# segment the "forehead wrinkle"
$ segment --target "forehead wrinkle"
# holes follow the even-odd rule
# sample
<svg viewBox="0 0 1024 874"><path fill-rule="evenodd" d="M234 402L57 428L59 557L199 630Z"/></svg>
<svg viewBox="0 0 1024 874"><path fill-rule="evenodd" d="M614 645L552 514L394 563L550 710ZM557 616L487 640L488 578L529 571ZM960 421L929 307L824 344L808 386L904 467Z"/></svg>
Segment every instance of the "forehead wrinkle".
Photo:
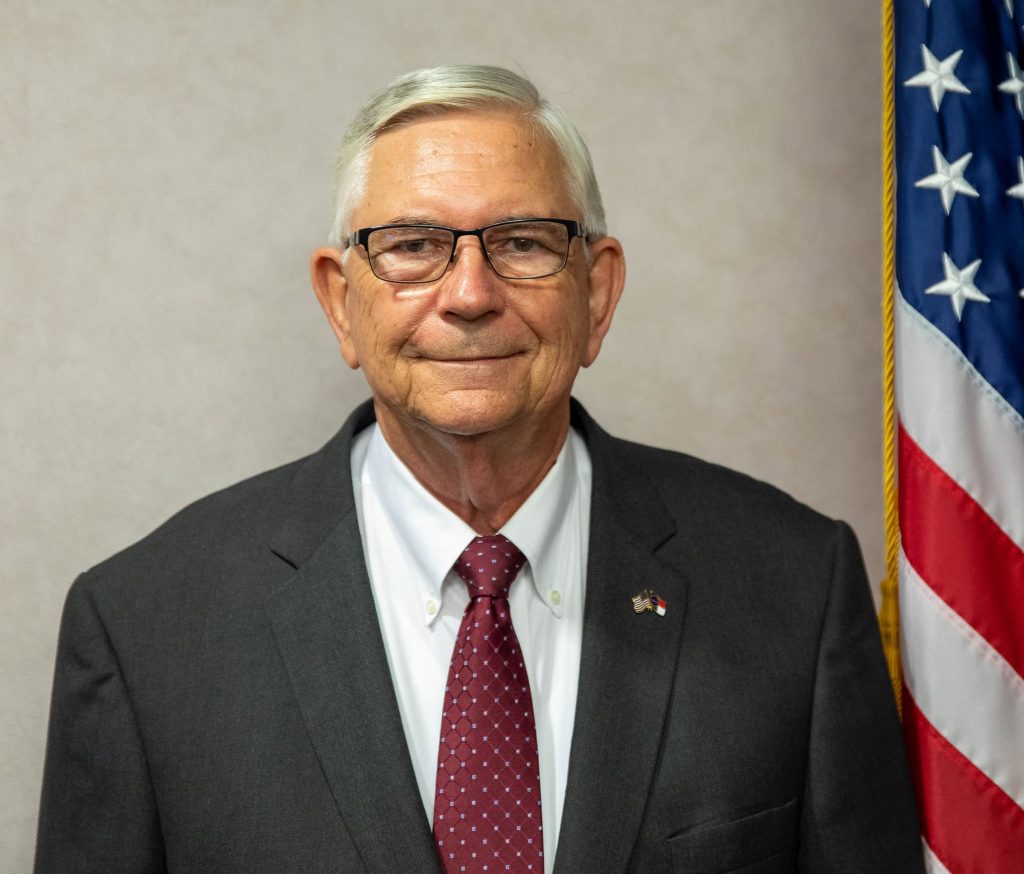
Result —
<svg viewBox="0 0 1024 874"><path fill-rule="evenodd" d="M441 165L423 176L442 174L453 170L457 172L466 170L466 159L480 162L485 166L501 166L510 156L493 148L493 144L454 126L461 120L493 119L508 121L512 134L503 141L515 152L522 148L530 150L542 149L547 142L545 138L537 135L534 124L508 112L464 112L454 111L430 117L417 119L385 129L378 137L370 151L368 171L372 171L374 159L380 159L380 146L384 144L388 153L381 165L386 165L396 157L400 163L410 151L416 160L423 158L431 164ZM429 134L421 138L413 138L400 153L389 148L396 136L415 131L418 126L429 126Z"/></svg>
<svg viewBox="0 0 1024 874"><path fill-rule="evenodd" d="M473 170L472 162L477 162L486 167L502 166L519 157L494 148L494 143L456 126L462 120L491 120L508 122L511 135L502 140L514 154L521 149L536 152L543 162L561 170L561 160L554 142L530 120L506 111L484 112L453 111L396 125L381 132L367 156L367 177L373 175L373 169L383 169L393 162L404 163L411 152L414 163L418 165L418 175L424 178ZM403 150L394 149L392 144L396 136L412 132L420 125L430 128L425 136L407 141ZM380 153L382 144L386 147L383 162Z"/></svg>

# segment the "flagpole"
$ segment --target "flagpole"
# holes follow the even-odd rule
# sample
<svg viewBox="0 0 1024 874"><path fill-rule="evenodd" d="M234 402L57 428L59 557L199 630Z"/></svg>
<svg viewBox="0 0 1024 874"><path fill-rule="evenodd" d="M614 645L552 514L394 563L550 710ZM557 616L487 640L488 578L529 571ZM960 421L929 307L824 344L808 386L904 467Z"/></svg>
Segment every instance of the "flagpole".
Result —
<svg viewBox="0 0 1024 874"><path fill-rule="evenodd" d="M898 577L899 531L896 461L897 434L896 429L894 340L895 272L895 111L894 104L895 52L894 15L893 0L882 0L882 196L883 289L882 306L883 338L883 481L884 519L886 538L886 576L881 585L881 603L879 622L886 661L898 708L902 705L902 678L899 633Z"/></svg>

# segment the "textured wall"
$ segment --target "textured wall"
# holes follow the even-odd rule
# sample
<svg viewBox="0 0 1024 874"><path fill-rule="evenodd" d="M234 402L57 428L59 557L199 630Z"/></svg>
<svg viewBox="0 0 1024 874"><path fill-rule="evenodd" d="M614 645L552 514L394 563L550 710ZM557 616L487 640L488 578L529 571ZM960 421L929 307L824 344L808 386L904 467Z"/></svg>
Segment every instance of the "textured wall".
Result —
<svg viewBox="0 0 1024 874"><path fill-rule="evenodd" d="M409 68L444 62L490 62L522 70L573 114L592 146L613 232L623 239L629 261L627 292L601 360L581 381L578 394L613 433L699 454L767 478L828 513L848 519L859 532L875 581L882 571L879 426L878 29L876 5L865 0L638 0L630 3L524 0L512 3L394 0L374 3L0 0L0 392L0 871L26 871L30 864L55 637L62 599L75 574L147 532L182 505L216 488L319 447L365 391L360 376L344 369L307 283L307 256L327 234L330 158L347 120L371 89Z"/></svg>

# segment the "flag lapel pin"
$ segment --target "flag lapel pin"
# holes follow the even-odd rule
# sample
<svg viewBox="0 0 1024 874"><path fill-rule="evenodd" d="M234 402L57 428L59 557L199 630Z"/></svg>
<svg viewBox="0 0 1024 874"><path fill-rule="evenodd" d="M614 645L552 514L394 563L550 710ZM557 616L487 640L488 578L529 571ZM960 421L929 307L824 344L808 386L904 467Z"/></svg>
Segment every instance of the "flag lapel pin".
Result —
<svg viewBox="0 0 1024 874"><path fill-rule="evenodd" d="M648 612L653 612L660 616L665 616L667 605L665 601L649 589L645 589L635 595L631 599L635 613L640 614Z"/></svg>

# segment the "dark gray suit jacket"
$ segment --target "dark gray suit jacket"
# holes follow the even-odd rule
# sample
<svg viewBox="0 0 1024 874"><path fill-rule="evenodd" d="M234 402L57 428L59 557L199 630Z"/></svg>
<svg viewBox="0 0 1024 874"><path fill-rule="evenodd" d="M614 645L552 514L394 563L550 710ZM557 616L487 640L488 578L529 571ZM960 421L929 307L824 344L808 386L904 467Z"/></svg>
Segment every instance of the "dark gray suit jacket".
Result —
<svg viewBox="0 0 1024 874"><path fill-rule="evenodd" d="M81 576L69 593L61 628L35 867L38 872L438 872L435 850L409 759L369 586L354 506L349 459L351 436L373 419L366 404L320 452L196 502L139 543ZM611 438L575 404L572 415L592 454L594 475L581 674L556 872L688 872L911 874L923 870L915 817L893 701L859 552L849 528L812 512L769 486L692 458ZM634 614L630 596L649 587L668 602L667 615Z"/></svg>

